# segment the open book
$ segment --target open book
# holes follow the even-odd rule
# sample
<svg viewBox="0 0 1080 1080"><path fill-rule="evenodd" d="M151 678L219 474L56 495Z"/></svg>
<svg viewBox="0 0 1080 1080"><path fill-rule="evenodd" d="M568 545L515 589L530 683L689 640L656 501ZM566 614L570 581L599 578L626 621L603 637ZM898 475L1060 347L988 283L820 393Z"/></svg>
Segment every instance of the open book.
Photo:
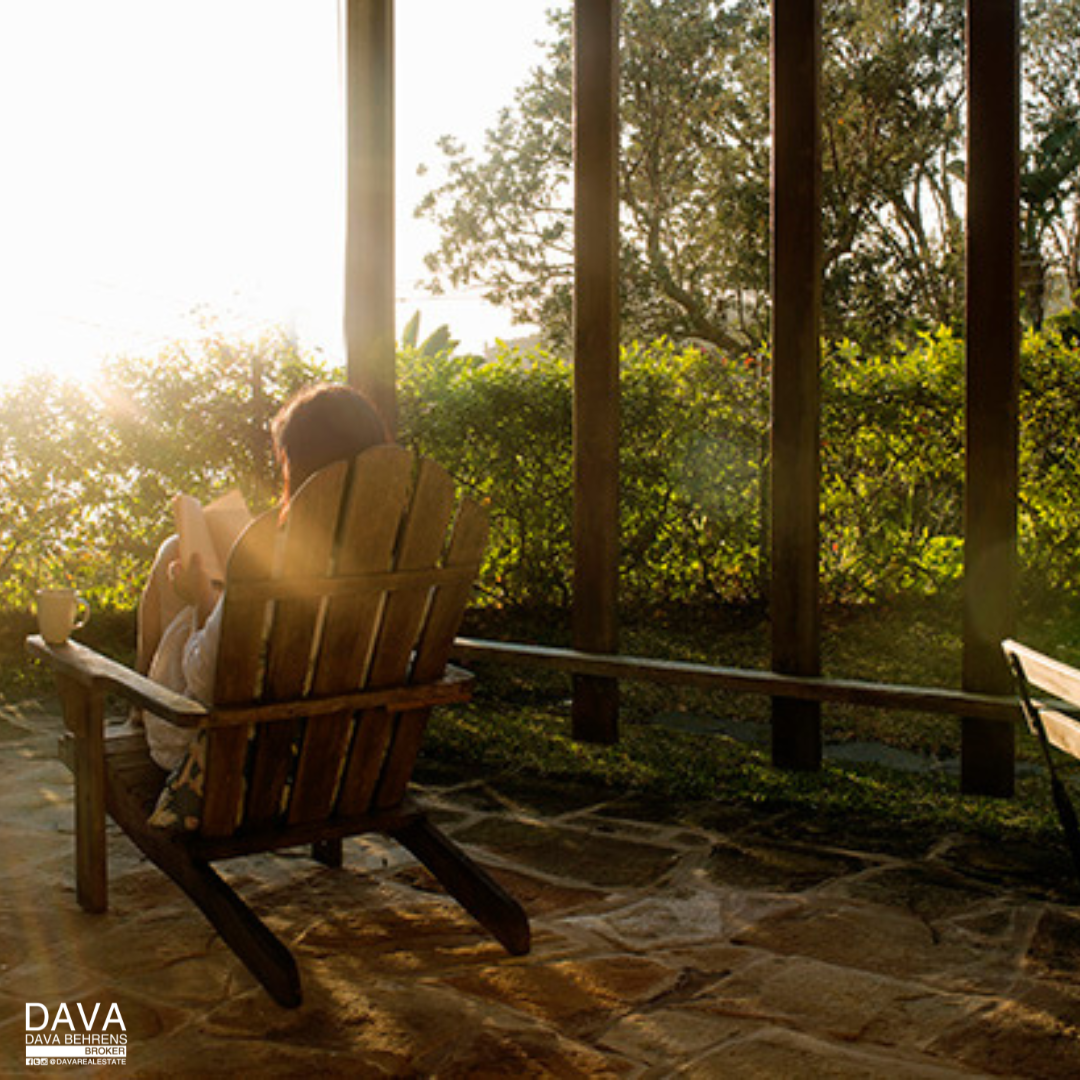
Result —
<svg viewBox="0 0 1080 1080"><path fill-rule="evenodd" d="M203 507L192 495L177 495L173 501L173 511L179 540L181 564L187 566L193 553L200 556L203 567L212 581L225 582L225 568L230 550L240 534L252 520L252 515L239 491L235 489Z"/></svg>

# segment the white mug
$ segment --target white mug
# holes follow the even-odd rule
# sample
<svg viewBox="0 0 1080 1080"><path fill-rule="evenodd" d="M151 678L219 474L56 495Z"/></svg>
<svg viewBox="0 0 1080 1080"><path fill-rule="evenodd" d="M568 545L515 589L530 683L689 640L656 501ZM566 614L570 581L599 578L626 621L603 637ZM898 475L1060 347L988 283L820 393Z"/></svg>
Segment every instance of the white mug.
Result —
<svg viewBox="0 0 1080 1080"><path fill-rule="evenodd" d="M38 626L40 633L47 643L55 645L65 643L73 631L86 625L90 616L90 610L87 601L72 588L44 588L36 593Z"/></svg>

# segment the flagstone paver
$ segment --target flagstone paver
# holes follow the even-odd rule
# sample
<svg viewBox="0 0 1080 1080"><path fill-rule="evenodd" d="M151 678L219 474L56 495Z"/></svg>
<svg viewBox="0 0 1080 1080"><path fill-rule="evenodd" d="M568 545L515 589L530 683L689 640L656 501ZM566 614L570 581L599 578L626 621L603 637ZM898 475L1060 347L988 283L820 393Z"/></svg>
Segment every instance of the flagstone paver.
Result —
<svg viewBox="0 0 1080 1080"><path fill-rule="evenodd" d="M534 948L528 957L508 958L393 842L368 837L346 842L346 868L333 872L294 852L224 863L222 871L295 953L306 998L296 1011L277 1007L176 888L110 827L110 911L100 917L83 914L75 902L72 868L72 785L51 749L60 724L50 704L25 703L0 714L0 1076L63 1075L71 1069L25 1066L26 1002L119 1005L128 1037L126 1076L394 1077L865 1078L1075 1077L1080 1074L1080 892L1071 886L1064 853L988 844L974 837L885 834L872 823L807 822L703 803L674 816L647 800L577 785L564 789L530 779L461 777L442 764L429 770L421 793L440 822L521 899L533 922Z"/></svg>

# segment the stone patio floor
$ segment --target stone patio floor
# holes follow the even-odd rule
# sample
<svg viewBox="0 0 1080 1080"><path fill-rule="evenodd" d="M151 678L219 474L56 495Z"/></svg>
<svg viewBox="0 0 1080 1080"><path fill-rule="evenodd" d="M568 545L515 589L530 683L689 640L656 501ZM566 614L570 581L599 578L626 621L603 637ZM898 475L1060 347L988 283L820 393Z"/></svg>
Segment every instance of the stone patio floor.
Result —
<svg viewBox="0 0 1080 1080"><path fill-rule="evenodd" d="M235 861L224 872L295 954L306 994L299 1010L275 1006L180 892L110 826L111 908L104 916L82 914L73 894L72 783L52 751L61 724L48 702L6 707L0 720L0 1076L70 1075L71 1069L25 1065L26 1002L108 1007L117 1002L126 1027L128 1076L495 1077L949 1078L979 1076L1080 1077L1080 912L1062 851L1009 850L963 836L899 835L854 822L845 827L711 804L666 810L596 790L531 783L507 775L478 781L427 768L420 791L443 825L519 897L533 920L534 946L529 957L508 958L390 842L349 840L344 870L327 870L298 853Z"/></svg>

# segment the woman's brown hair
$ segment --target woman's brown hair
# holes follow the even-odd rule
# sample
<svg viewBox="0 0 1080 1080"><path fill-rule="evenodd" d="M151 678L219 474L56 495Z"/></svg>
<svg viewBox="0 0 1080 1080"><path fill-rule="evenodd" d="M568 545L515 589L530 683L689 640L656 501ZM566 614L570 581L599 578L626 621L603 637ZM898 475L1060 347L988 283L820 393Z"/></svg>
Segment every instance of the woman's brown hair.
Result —
<svg viewBox="0 0 1080 1080"><path fill-rule="evenodd" d="M359 391L343 384L317 384L300 391L280 411L273 420L271 429L275 450L282 465L284 474L283 507L287 507L290 500L305 480L318 470L336 461L350 459L368 448L391 441L386 424L372 403Z"/></svg>

